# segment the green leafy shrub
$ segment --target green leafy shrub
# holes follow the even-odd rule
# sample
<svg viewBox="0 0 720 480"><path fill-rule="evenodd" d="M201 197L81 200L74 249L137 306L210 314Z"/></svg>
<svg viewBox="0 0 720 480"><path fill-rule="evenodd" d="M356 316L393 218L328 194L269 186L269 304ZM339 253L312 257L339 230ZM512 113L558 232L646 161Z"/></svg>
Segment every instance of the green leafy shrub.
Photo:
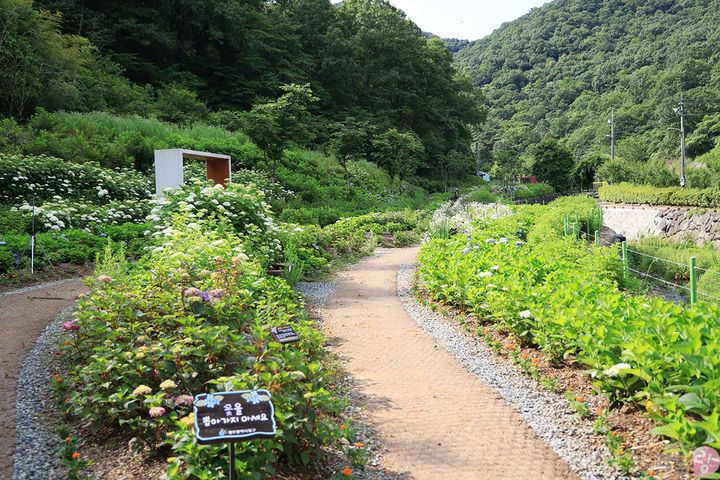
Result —
<svg viewBox="0 0 720 480"><path fill-rule="evenodd" d="M550 185L542 183L537 183L533 184L531 183L518 186L513 190L513 197L517 200L524 200L554 193L554 188Z"/></svg>
<svg viewBox="0 0 720 480"><path fill-rule="evenodd" d="M468 194L462 197L463 202L491 203L495 203L498 199L497 195L493 194L488 188L483 188L481 189L477 189L472 191Z"/></svg>
<svg viewBox="0 0 720 480"><path fill-rule="evenodd" d="M673 187L659 188L643 185L635 185L627 183L622 183L618 185L605 185L599 188L600 200L620 203L681 206L714 207L720 207L720 191L717 187L702 189Z"/></svg>
<svg viewBox="0 0 720 480"><path fill-rule="evenodd" d="M82 264L89 261L93 261L99 253L103 252L109 240L122 244L124 249L129 257L136 258L141 257L153 242L153 237L149 236L151 224L125 224L116 226L98 225L91 231L71 229L36 234L37 243L35 257L36 268L45 268L51 264L67 263ZM4 234L1 239L7 244L0 247L12 257L12 263L4 261L0 267L0 272L7 272L13 270L15 266L22 267L30 265L30 234Z"/></svg>
<svg viewBox="0 0 720 480"><path fill-rule="evenodd" d="M181 213L194 222L202 222L214 218L223 218L238 236L242 238L245 245L245 250L251 257L267 266L282 260L281 247L276 228L269 205L264 200L264 194L252 184L244 185L229 183L224 187L220 185L212 185L207 182L193 182L176 189L166 190L163 195L152 201L155 206L148 217L149 220L160 223L163 228L167 226L175 215Z"/></svg>
<svg viewBox="0 0 720 480"><path fill-rule="evenodd" d="M139 444L155 448L166 444L176 452L167 472L170 478L224 478L221 466L227 462L219 447L196 447L193 438L191 397L196 394L239 389L266 388L272 393L279 433L274 439L237 445L241 456L246 459L240 470L242 477L260 478L272 470L275 459L307 463L321 446L336 439L333 417L343 405L326 386L328 372L322 367L323 339L306 317L296 293L283 280L264 276L257 262L251 261L243 248L243 238L208 221L201 225L184 215L174 219L164 233L160 244L123 277L99 277L90 281L93 291L80 303L74 320L65 325L73 334L63 353L69 369L70 391L66 405L72 413L93 424L132 432ZM267 327L290 323L303 339L288 350L271 340Z"/></svg>
<svg viewBox="0 0 720 480"><path fill-rule="evenodd" d="M701 445L719 447L720 428L715 420L720 412L720 395L714 386L720 381L720 307L705 301L691 307L679 306L661 299L633 295L619 289L622 270L617 248L593 247L563 234L564 217L569 214L582 216L586 201L579 196L554 202L546 207L516 208L511 216L498 219L487 217L480 220L465 233L429 242L421 249L419 274L431 297L471 312L482 321L496 323L518 337L523 343L536 345L557 362L571 354L591 369L596 387L608 392L611 402L633 401L645 407L650 417L662 424L652 432L675 440L686 454ZM522 227L531 229L527 242L521 242L517 233Z"/></svg>

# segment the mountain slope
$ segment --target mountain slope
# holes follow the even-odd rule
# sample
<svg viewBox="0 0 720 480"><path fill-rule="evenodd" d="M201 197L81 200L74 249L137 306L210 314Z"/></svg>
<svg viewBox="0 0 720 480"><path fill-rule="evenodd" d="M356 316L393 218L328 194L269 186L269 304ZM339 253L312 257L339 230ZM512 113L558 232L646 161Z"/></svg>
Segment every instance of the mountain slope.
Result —
<svg viewBox="0 0 720 480"><path fill-rule="evenodd" d="M455 64L484 90L490 105L489 121L479 131L481 153L492 162L499 152L510 151L527 158L537 143L546 138L562 139L578 158L594 153L609 154L608 125L611 109L616 111L617 155L633 160L668 159L678 156L678 134L667 127L680 127L674 109L683 93L687 102L689 139L688 152L692 157L712 149L720 129L720 116L703 115L720 109L720 0L556 0L512 22L507 23L487 37L471 43L455 54Z"/></svg>

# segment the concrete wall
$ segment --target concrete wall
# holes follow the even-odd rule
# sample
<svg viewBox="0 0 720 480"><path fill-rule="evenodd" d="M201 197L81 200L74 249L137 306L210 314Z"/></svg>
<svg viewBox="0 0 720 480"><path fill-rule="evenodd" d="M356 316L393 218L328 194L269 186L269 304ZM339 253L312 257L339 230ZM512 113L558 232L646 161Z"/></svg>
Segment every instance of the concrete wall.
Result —
<svg viewBox="0 0 720 480"><path fill-rule="evenodd" d="M717 210L682 207L653 207L602 203L604 225L618 233L625 235L629 241L645 236L656 236L682 242L686 237L690 237L697 245L712 243L716 248L720 248L720 214Z"/></svg>

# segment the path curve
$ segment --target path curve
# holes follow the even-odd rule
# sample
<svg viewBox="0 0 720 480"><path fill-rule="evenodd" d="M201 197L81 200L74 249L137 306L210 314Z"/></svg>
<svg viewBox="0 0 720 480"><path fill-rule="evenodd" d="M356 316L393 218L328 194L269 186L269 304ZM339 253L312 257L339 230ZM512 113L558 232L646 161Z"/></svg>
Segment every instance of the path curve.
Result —
<svg viewBox="0 0 720 480"><path fill-rule="evenodd" d="M4 406L0 421L0 478L9 479L13 477L14 468L13 455L15 448L15 411L17 383L21 363L27 356L41 332L62 310L75 303L79 294L87 292L87 288L79 278L63 282L55 282L50 286L23 289L17 292L8 292L0 296L0 391L3 396Z"/></svg>
<svg viewBox="0 0 720 480"><path fill-rule="evenodd" d="M416 480L464 480L533 478L553 480L578 478L552 449L536 436L519 414L508 405L497 392L478 380L454 357L434 341L408 316L396 294L397 272L402 265L414 263L419 248L402 248L371 257L339 275L336 291L322 310L324 332L334 344L334 351L344 362L356 385L368 398L365 408L380 435L386 451L384 458L385 467L399 473L406 473Z"/></svg>

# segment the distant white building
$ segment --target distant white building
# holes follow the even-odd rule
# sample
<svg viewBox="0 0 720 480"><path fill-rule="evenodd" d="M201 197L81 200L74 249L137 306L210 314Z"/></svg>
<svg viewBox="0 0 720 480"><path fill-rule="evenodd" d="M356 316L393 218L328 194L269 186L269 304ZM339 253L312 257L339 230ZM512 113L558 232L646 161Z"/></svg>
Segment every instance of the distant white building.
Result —
<svg viewBox="0 0 720 480"><path fill-rule="evenodd" d="M490 180L490 175L487 173L482 171L478 171L477 170L476 175L483 178L484 180L489 182Z"/></svg>

